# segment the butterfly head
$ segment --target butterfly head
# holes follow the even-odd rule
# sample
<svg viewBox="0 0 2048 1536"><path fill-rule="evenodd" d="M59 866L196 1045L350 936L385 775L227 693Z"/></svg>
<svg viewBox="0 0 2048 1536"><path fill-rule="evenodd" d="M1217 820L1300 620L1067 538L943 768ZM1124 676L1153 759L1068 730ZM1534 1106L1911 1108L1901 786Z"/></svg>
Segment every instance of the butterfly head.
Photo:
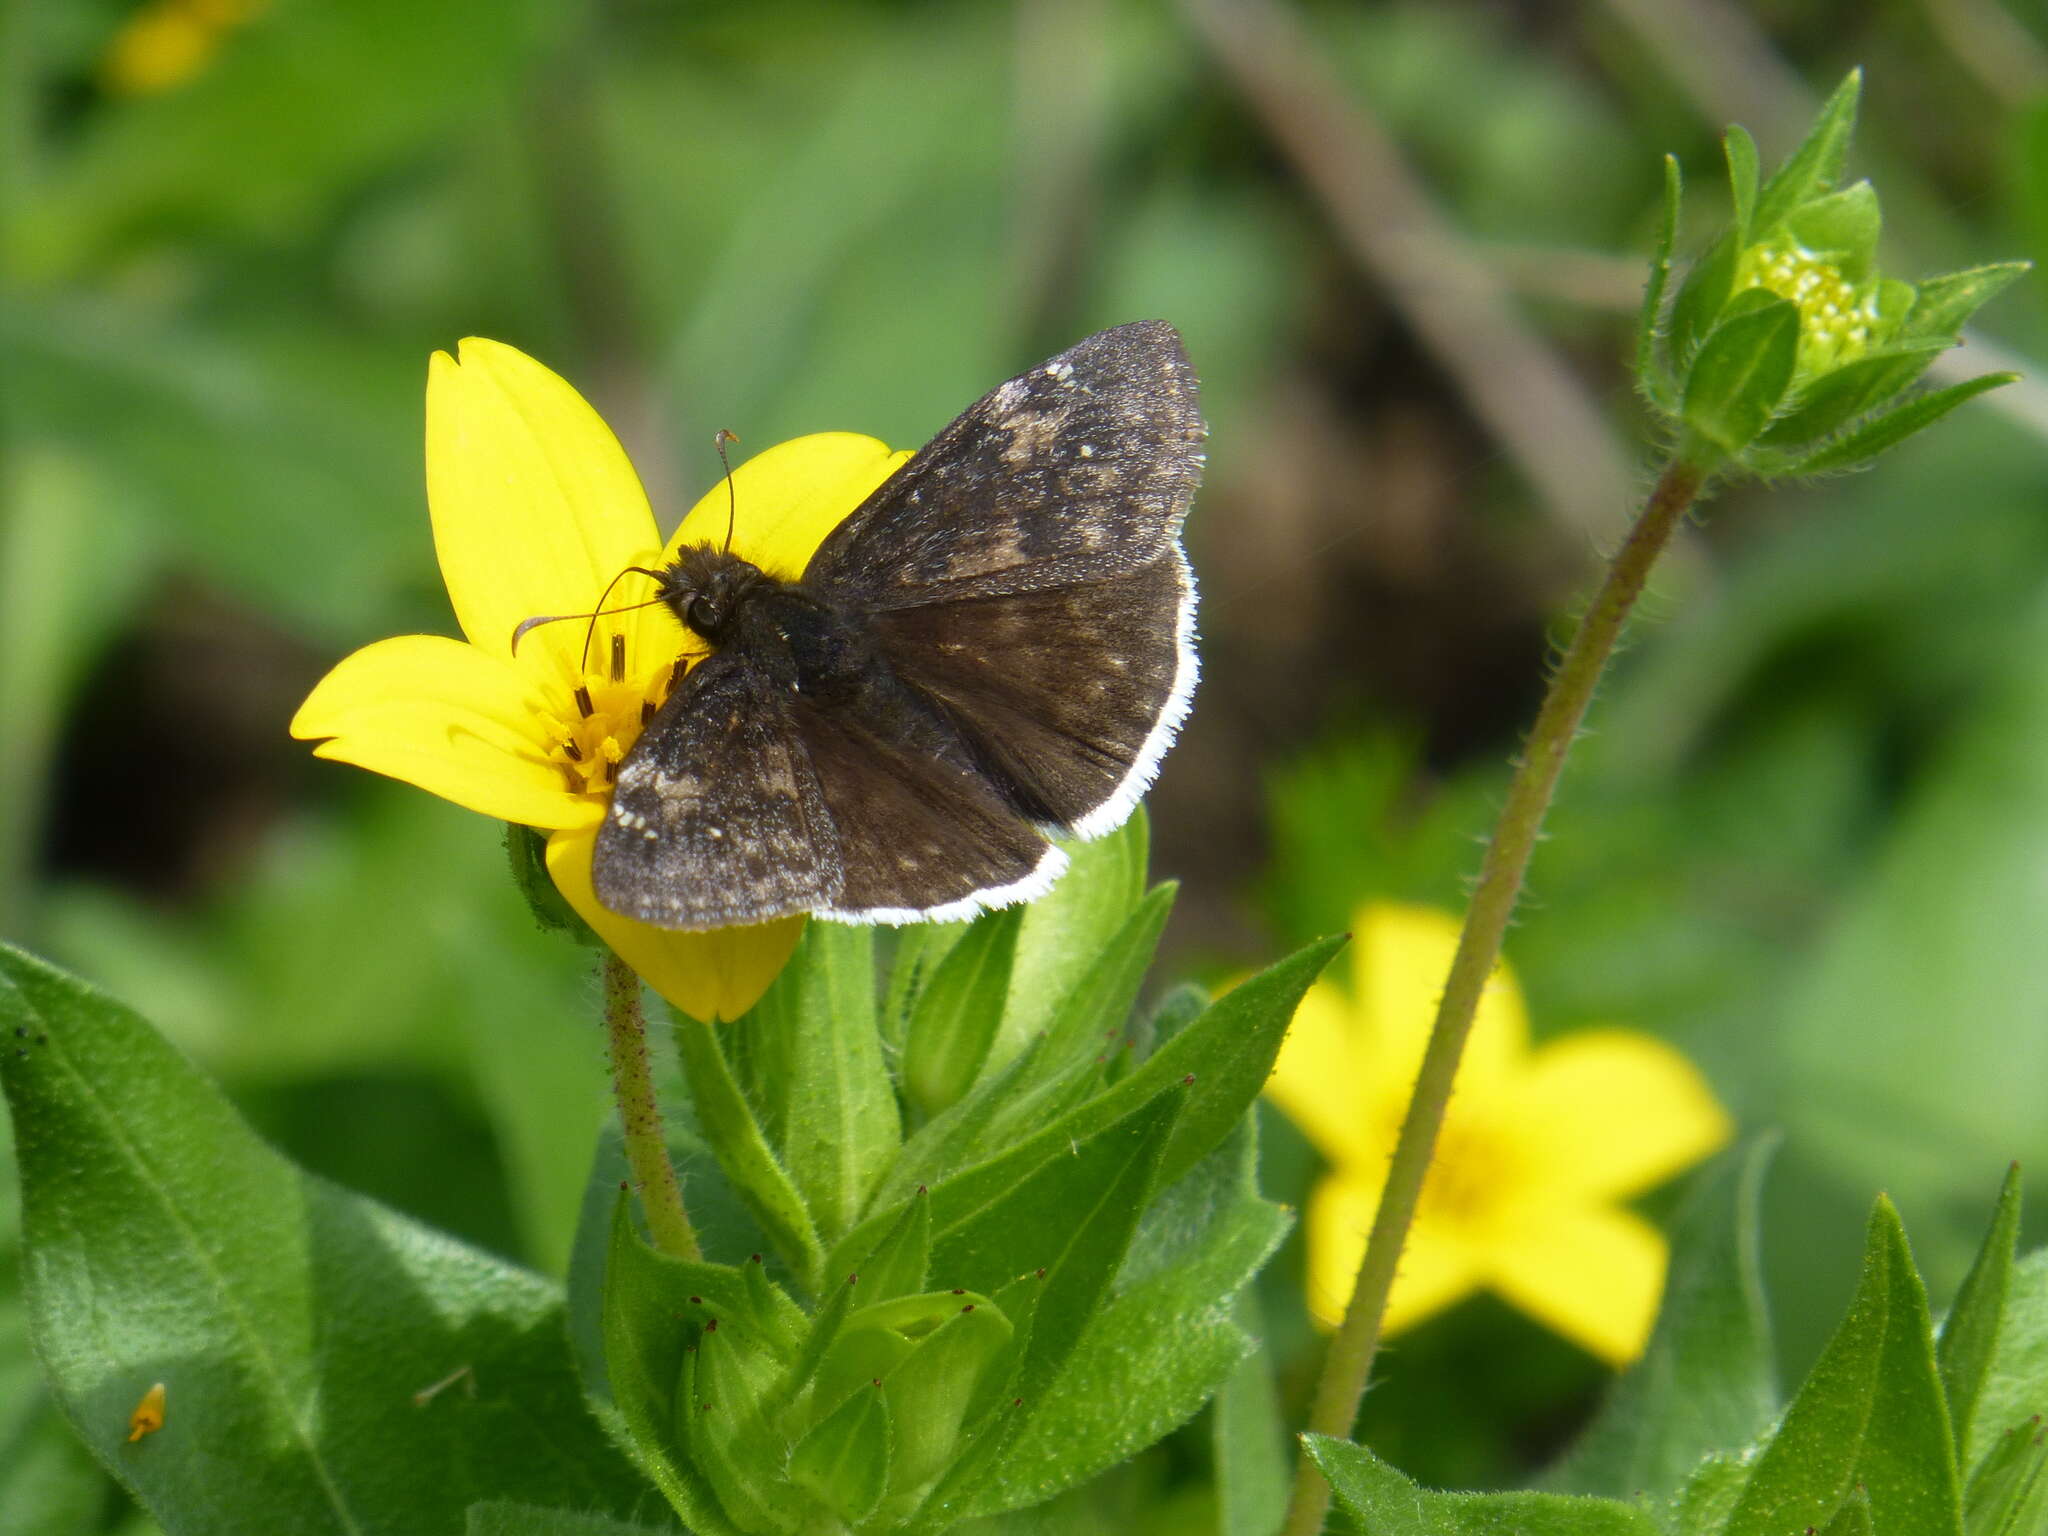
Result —
<svg viewBox="0 0 2048 1536"><path fill-rule="evenodd" d="M685 547L661 572L659 598L683 624L714 645L722 643L732 628L749 591L766 579L757 566L709 544Z"/></svg>

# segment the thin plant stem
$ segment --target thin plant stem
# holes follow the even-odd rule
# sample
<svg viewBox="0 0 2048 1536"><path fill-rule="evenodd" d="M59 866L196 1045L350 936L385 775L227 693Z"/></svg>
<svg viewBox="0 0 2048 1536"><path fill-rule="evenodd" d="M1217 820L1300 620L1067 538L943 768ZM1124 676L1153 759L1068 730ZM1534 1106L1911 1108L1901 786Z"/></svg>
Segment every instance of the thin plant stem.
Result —
<svg viewBox="0 0 2048 1536"><path fill-rule="evenodd" d="M639 1196L655 1246L663 1252L691 1263L703 1259L697 1237L686 1213L677 1176L668 1155L663 1124L652 1081L638 975L608 950L603 961L602 988L610 1069L632 1183Z"/></svg>
<svg viewBox="0 0 2048 1536"><path fill-rule="evenodd" d="M1307 1428L1339 1439L1348 1436L1366 1388L1400 1254L1413 1219L1480 996L1494 968L1549 804L1597 684L1651 568L1704 486L1707 469L1683 454L1668 463L1580 623L1554 675L1511 782L1481 869L1343 1323L1331 1342ZM1328 1485L1304 1450L1299 1463L1284 1536L1313 1536L1321 1530L1331 1497Z"/></svg>

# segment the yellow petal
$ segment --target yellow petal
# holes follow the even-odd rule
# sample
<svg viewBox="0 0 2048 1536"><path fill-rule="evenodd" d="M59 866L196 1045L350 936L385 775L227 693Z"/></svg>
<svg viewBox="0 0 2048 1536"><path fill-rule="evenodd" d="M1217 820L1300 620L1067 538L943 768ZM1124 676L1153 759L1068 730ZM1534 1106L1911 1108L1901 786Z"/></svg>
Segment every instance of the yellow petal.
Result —
<svg viewBox="0 0 2048 1536"><path fill-rule="evenodd" d="M1563 1208L1536 1213L1517 1231L1488 1249L1486 1282L1514 1305L1616 1367L1640 1355L1653 1323L1665 1276L1667 1249L1663 1236L1635 1214L1613 1207Z"/></svg>
<svg viewBox="0 0 2048 1536"><path fill-rule="evenodd" d="M320 681L294 717L289 730L296 739L323 740L315 754L392 776L494 818L550 829L593 824L601 814L599 802L570 791L562 771L550 762L533 703L531 681L512 665L462 642L435 636L403 636L377 642L346 657Z"/></svg>
<svg viewBox="0 0 2048 1536"><path fill-rule="evenodd" d="M1503 1123L1512 1127L1524 1175L1548 1192L1576 1192L1598 1198L1627 1197L1657 1185L1720 1148L1732 1135L1733 1125L1695 1065L1668 1044L1636 1031L1604 1029L1580 1031L1542 1045L1512 1089L1513 1108L1503 1110Z"/></svg>
<svg viewBox="0 0 2048 1536"><path fill-rule="evenodd" d="M706 493L685 518L670 543L669 554L685 544L707 542L723 547L730 518L733 552L777 578L797 579L824 538L912 455L907 451L893 452L877 439L854 433L832 432L798 437L767 449L734 468L730 494L723 480Z"/></svg>
<svg viewBox="0 0 2048 1536"><path fill-rule="evenodd" d="M1317 981L1301 999L1264 1092L1297 1125L1328 1161L1362 1178L1383 1174L1387 1142L1380 1116L1354 1032L1353 1005L1334 985Z"/></svg>
<svg viewBox="0 0 2048 1536"><path fill-rule="evenodd" d="M441 352L431 358L427 398L427 484L437 557L458 621L472 642L493 656L509 656L513 629L531 616L588 612L621 569L646 558L660 541L646 496L621 446L597 413L562 378L510 346L471 337L460 344L461 363ZM566 622L534 630L521 642L520 659L529 663L529 646L564 676L575 667L586 626ZM646 582L615 593L614 606L647 597ZM620 628L639 638L639 620L621 617ZM609 637L601 625L597 653L604 656Z"/></svg>
<svg viewBox="0 0 2048 1536"><path fill-rule="evenodd" d="M1338 1175L1325 1180L1312 1195L1304 1218L1308 1248L1307 1298L1311 1314L1325 1327L1336 1327L1349 1303L1380 1194L1381 1181L1368 1182ZM1389 1333L1408 1327L1457 1302L1477 1287L1480 1277L1477 1256L1452 1228L1418 1221L1405 1247L1383 1325Z"/></svg>
<svg viewBox="0 0 2048 1536"><path fill-rule="evenodd" d="M597 902L590 877L596 826L555 833L548 841L547 860L550 875L566 900L616 954L659 994L692 1018L708 1022L736 1018L754 1005L783 968L800 937L806 920L801 914L760 925L693 932L666 930L618 916Z"/></svg>
<svg viewBox="0 0 2048 1536"><path fill-rule="evenodd" d="M1355 990L1378 1074L1405 1100L1419 1067L1458 942L1459 920L1436 908L1375 902L1362 909L1354 919L1353 961ZM1505 965L1498 965L1484 990L1460 1066L1457 1089L1460 1095L1484 1094L1513 1071L1527 1047L1528 1025L1519 989Z"/></svg>

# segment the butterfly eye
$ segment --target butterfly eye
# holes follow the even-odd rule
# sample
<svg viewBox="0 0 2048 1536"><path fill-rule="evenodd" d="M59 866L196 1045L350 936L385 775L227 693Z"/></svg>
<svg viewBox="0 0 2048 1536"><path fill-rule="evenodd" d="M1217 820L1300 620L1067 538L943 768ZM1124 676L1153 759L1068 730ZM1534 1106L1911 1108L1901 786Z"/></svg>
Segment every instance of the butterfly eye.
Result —
<svg viewBox="0 0 2048 1536"><path fill-rule="evenodd" d="M688 610L688 620L692 628L709 635L721 627L724 616L724 606L703 593L691 599Z"/></svg>

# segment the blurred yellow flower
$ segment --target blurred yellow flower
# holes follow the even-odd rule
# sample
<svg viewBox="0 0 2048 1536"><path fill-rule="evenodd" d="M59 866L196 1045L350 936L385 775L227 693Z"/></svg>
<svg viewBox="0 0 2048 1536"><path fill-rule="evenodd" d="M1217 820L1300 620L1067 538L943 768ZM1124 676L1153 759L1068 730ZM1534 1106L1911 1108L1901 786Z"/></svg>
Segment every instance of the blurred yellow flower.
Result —
<svg viewBox="0 0 2048 1536"><path fill-rule="evenodd" d="M101 61L100 74L104 87L115 94L144 95L170 90L198 74L210 62L230 32L256 17L267 7L267 0L144 0L117 32Z"/></svg>
<svg viewBox="0 0 2048 1536"><path fill-rule="evenodd" d="M512 653L513 630L530 616L590 612L610 581L629 565L659 566L683 543L725 539L729 496L723 481L687 515L664 551L640 480L610 429L566 381L512 347L474 337L431 359L427 396L427 488L439 567L467 643L438 636L405 636L377 642L345 658L316 687L290 724L295 738L320 741L315 753L401 779L477 812L548 831L548 871L564 897L605 942L663 996L697 1019L733 1018L756 1002L796 946L805 918L706 932L672 932L615 915L597 903L590 883L593 841L608 807L615 769L702 644L659 605L599 618L585 655L585 623L536 627ZM791 440L759 454L732 471L733 551L774 575L795 579L826 534L909 456L856 433L824 433ZM620 609L649 595L637 578L608 605Z"/></svg>
<svg viewBox="0 0 2048 1536"><path fill-rule="evenodd" d="M1663 1235L1619 1203L1658 1184L1725 1144L1733 1127L1697 1069L1668 1045L1641 1033L1614 1028L1583 1030L1532 1049L1519 989L1503 966L1487 984L1388 1307L1387 1332L1411 1325L1484 1287L1611 1364L1622 1365L1641 1353L1660 1298L1668 1253ZM1455 919L1435 909L1374 903L1355 915L1351 990L1321 981L1304 997L1265 1091L1331 1164L1306 1211L1309 1305L1320 1322L1333 1327L1346 1307L1458 934Z"/></svg>

